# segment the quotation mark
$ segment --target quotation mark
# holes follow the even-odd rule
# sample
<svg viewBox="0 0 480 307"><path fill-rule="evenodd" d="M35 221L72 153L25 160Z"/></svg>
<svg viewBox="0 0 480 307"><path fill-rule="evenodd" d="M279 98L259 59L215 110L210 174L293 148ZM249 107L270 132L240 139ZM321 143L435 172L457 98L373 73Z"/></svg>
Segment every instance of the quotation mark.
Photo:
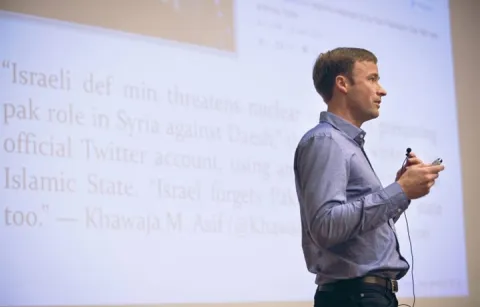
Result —
<svg viewBox="0 0 480 307"><path fill-rule="evenodd" d="M6 69L9 69L10 67L10 61L6 60L5 59L2 63L2 67Z"/></svg>

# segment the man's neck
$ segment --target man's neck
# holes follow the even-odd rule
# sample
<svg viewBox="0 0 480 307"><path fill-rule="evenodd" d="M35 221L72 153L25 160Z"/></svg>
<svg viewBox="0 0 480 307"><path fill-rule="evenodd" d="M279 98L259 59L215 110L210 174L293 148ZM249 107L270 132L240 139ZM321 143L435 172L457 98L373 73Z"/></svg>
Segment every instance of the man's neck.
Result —
<svg viewBox="0 0 480 307"><path fill-rule="evenodd" d="M331 104L327 107L327 111L340 117L346 121L359 128L360 128L363 123L362 121L355 119L355 118L350 111L346 108L341 108L335 107Z"/></svg>

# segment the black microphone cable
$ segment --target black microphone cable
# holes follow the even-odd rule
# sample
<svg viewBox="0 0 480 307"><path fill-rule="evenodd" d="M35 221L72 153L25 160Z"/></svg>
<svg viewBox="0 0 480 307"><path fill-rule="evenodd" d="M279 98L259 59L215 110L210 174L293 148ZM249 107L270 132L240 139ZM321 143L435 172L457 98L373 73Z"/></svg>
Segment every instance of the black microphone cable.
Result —
<svg viewBox="0 0 480 307"><path fill-rule="evenodd" d="M414 260L413 247L411 238L410 233L408 219L406 213L406 211L403 212L405 219L410 248L411 256L411 272L412 286L413 298L413 302L412 306L411 306L407 304L400 304L399 306L413 307L415 306L416 298L415 290L414 271ZM406 151L406 157L403 163L402 164L401 172L403 173L405 170L408 160L409 156L411 152L411 148L407 148Z"/></svg>

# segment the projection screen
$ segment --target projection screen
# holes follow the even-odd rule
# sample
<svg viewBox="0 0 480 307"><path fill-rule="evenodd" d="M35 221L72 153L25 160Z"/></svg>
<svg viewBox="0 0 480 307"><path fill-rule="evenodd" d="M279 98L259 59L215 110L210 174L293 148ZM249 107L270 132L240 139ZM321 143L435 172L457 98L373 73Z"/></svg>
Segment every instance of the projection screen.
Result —
<svg viewBox="0 0 480 307"><path fill-rule="evenodd" d="M1 254L1 306L104 306L162 304L292 302L313 300L314 276L305 268L300 239L300 218L293 177L293 153L301 135L318 122L320 112L327 108L315 91L311 79L312 64L319 53L340 46L363 47L377 54L382 82L387 91L379 118L365 124L366 150L382 182L391 184L409 146L426 162L441 156L448 166L429 196L413 202L407 213L414 255L415 295L422 298L468 296L461 172L448 0L346 1L307 0L141 1L46 0L38 1L11 1L0 14L1 150L1 182L0 241L9 248ZM402 253L411 263L412 255L404 217L396 225ZM400 297L412 297L412 272L400 281ZM441 255L432 266L432 256L440 251Z"/></svg>

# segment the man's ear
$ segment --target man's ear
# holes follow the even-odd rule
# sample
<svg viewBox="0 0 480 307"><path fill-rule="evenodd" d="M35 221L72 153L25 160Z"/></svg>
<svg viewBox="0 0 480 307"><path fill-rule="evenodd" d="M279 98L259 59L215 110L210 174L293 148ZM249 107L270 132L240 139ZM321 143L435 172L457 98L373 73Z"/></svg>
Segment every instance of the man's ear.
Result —
<svg viewBox="0 0 480 307"><path fill-rule="evenodd" d="M344 94L346 94L347 93L349 84L347 79L345 76L339 75L335 78L335 85L340 92Z"/></svg>

